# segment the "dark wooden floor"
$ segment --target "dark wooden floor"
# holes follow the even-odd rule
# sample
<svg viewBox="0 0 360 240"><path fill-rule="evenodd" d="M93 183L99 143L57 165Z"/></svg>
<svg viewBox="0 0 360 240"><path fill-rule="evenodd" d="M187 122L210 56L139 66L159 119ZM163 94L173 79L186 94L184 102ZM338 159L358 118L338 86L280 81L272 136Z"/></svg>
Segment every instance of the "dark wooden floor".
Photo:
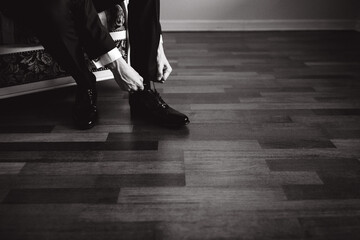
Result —
<svg viewBox="0 0 360 240"><path fill-rule="evenodd" d="M126 94L121 92L113 81L98 83L100 118L99 125L88 131L77 131L72 127L71 116L74 87L0 101L0 239L72 240L151 239L324 239L360 239L360 32L333 32L248 32L216 33L166 33L165 37L167 53L175 70L167 85L157 85L164 99L174 107L188 114L192 122L188 127L176 130L160 128L140 121L131 121Z"/></svg>

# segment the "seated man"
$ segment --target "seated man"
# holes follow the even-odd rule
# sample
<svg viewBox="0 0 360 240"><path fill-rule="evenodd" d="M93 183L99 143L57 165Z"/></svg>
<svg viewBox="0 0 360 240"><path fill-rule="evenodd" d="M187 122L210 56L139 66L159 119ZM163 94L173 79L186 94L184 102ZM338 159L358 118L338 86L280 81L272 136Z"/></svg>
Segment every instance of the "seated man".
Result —
<svg viewBox="0 0 360 240"><path fill-rule="evenodd" d="M132 117L142 117L147 120L163 125L174 126L181 126L189 123L188 117L168 106L155 90L151 89L150 82L165 82L172 70L163 50L161 35L161 28L159 20L159 0L131 0L128 7L129 11L128 17L129 35L131 50L131 66L125 62L111 37L109 33L101 23L97 13L122 0L5 0L0 3L0 10L5 14L24 24L28 24L34 31L44 47L58 62L65 69L70 73L77 83L77 91L73 115L74 122L79 129L88 129L93 127L98 115L96 104L97 95L96 88L96 79L93 73L88 70L84 57L84 52L95 61L97 66L106 66L111 70L117 83L122 90L129 91L129 100Z"/></svg>

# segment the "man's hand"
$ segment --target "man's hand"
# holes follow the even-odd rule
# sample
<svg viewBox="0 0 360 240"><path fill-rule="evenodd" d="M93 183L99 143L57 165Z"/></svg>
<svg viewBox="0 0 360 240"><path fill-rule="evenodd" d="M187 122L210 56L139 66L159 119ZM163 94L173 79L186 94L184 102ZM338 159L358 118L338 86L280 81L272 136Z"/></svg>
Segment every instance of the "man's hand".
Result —
<svg viewBox="0 0 360 240"><path fill-rule="evenodd" d="M105 66L110 69L114 76L114 78L117 83L122 90L127 91L132 91L143 90L144 88L143 83L143 79L123 58L120 58Z"/></svg>
<svg viewBox="0 0 360 240"><path fill-rule="evenodd" d="M157 59L157 81L163 83L166 81L172 71L172 68L169 63L165 55L163 47L163 45L160 41L158 48Z"/></svg>

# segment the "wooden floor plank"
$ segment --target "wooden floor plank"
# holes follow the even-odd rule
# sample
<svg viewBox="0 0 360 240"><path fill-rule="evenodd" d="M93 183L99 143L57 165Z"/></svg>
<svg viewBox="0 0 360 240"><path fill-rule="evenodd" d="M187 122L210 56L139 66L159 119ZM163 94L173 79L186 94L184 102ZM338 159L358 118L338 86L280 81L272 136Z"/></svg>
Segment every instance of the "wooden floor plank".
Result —
<svg viewBox="0 0 360 240"><path fill-rule="evenodd" d="M64 151L75 151L98 150L108 151L115 150L156 150L158 146L158 143L154 141L141 141L131 142L127 141L119 142L49 142L44 142L0 142L0 151L27 151L31 150L40 151L47 151L51 150Z"/></svg>
<svg viewBox="0 0 360 240"><path fill-rule="evenodd" d="M53 189L11 189L8 194L3 201L3 203L8 204L37 204L60 203L64 204L79 203L85 203L94 204L109 203L107 204L115 203L120 189L116 188L92 188L88 189L84 188L77 189L73 188L65 188L63 189L59 188Z"/></svg>
<svg viewBox="0 0 360 240"><path fill-rule="evenodd" d="M21 170L24 167L25 163L18 162L10 163L4 162L0 162L0 175L6 174L18 174Z"/></svg>
<svg viewBox="0 0 360 240"><path fill-rule="evenodd" d="M8 143L11 142L82 142L86 141L91 142L105 142L108 136L108 133L48 133L44 134L32 133L31 134L25 133L19 133L15 134L0 134L0 142Z"/></svg>
<svg viewBox="0 0 360 240"><path fill-rule="evenodd" d="M64 163L60 162L54 163L26 163L24 167L21 170L21 174L28 175L78 175L105 175L128 174L158 174L164 173L175 174L182 173L184 167L183 162L177 161L158 161L146 162L136 161L135 163L131 162L117 162L113 161L111 162L95 162L91 163L87 162L70 162Z"/></svg>
<svg viewBox="0 0 360 240"><path fill-rule="evenodd" d="M154 174L140 173L134 174L116 174L98 175L94 174L92 175L88 174L68 175L33 175L29 174L25 175L0 175L1 185L1 196L4 197L7 195L9 189L13 188L20 189L39 189L76 188L107 188L136 187L170 187L174 186L176 187L185 186L185 173L158 173Z"/></svg>

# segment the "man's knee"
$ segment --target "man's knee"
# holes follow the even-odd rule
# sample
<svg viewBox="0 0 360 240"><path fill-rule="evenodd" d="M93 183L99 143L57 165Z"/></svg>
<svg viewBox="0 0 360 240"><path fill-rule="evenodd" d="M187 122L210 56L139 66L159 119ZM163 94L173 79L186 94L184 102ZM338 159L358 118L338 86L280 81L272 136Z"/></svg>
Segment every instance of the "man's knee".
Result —
<svg viewBox="0 0 360 240"><path fill-rule="evenodd" d="M39 7L39 11L36 17L39 25L50 31L53 30L60 34L67 32L75 26L75 17L76 19L78 10L75 8L79 6L81 2L90 1L88 0L59 0L47 1L45 0L43 4Z"/></svg>

